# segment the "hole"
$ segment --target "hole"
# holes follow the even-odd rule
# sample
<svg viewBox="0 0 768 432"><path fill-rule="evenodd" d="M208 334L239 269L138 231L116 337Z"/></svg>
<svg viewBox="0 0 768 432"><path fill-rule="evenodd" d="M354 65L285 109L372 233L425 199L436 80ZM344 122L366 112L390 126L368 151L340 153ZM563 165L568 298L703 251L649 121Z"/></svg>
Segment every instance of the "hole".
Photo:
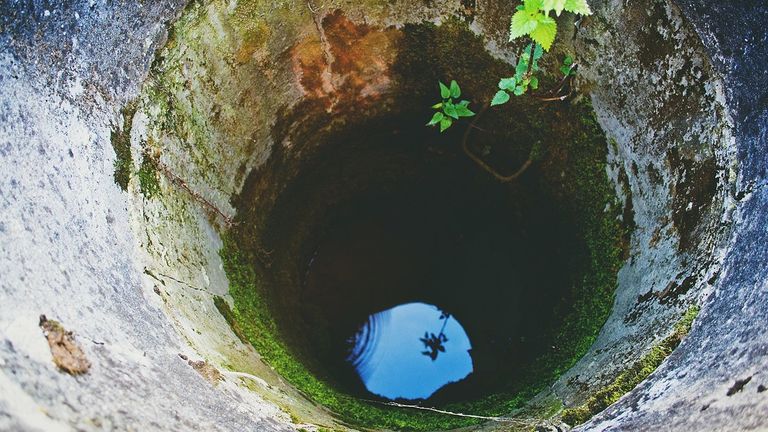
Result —
<svg viewBox="0 0 768 432"><path fill-rule="evenodd" d="M493 181L461 157L438 157L419 162L419 154L410 150L414 171L344 200L330 210L318 236L306 246L313 250L294 310L286 313L296 317L295 339L317 358L319 369L353 394L371 398L372 393L390 399L427 399L431 402L451 402L468 398L478 398L513 384L522 372L530 369L537 358L551 349L561 313L567 311L573 296L568 292L577 279L577 271L584 262L585 248L573 235L574 227L561 217L534 176L513 189ZM430 348L419 341L427 334L441 335L438 309L407 307L410 316L399 309L415 302L436 305L465 328L471 343L470 359L475 368L468 377L465 363L452 365L454 353L430 359ZM353 347L348 343L365 322L379 333L367 334L372 342L400 345L398 352L381 353L363 365L366 373L360 374L347 360ZM368 373L401 388L419 385L411 379L429 369L440 369L446 386L396 395L373 391L366 380ZM396 342L391 339L385 324L401 330ZM401 136L404 152L419 145ZM386 147L388 138L372 145ZM433 319L425 319L424 314L432 310ZM306 184L323 185L319 178ZM460 335L446 334L451 342ZM421 384L431 387L424 375Z"/></svg>
<svg viewBox="0 0 768 432"><path fill-rule="evenodd" d="M624 54L623 40L592 44L582 41L605 39L587 26L550 56L551 63L573 50L584 62L574 92L564 101L545 103L535 97L517 98L484 114L462 146L467 123L459 121L444 134L424 126L437 96L437 81L457 80L476 111L492 97L500 77L509 76L511 66L498 58L513 58L522 46L497 47L489 55L489 38L473 34L461 19L446 19L436 26L419 19L391 25L334 10L274 33L275 23L254 24L249 18L222 26L242 32L218 45L208 43L207 8L197 8L188 23L201 29L198 33L175 32L148 88L149 107L135 122L151 121L145 143L188 182L174 185L225 227L222 255L233 306L229 323L287 382L346 422L366 428L440 430L471 425L476 420L383 405L394 400L480 416L519 415L549 419L565 403L571 408L595 394L600 381L627 365L629 353L648 348L693 297L698 283L676 268L677 255L700 243L713 189L711 180L702 194L688 186L692 179L711 179L719 170L710 146L683 144L684 130L666 130L669 124L690 124L690 131L704 131L705 118L714 118L708 101L680 108L677 101L708 98L706 87L669 85L649 90L638 76L653 76L667 51L644 63ZM398 372L424 376L419 367L432 367L434 384L386 389L374 386L370 378L381 372L392 385L397 375L382 372L375 349L389 342L410 355L394 355ZM595 341L612 308L619 266L629 258L614 316L586 362L576 363ZM596 101L615 141L606 142L588 100ZM648 261L670 263L647 284L640 273ZM557 65L547 64L540 88L558 87ZM649 14L632 12L628 29L642 28ZM195 247L181 248L182 262L196 268ZM516 181L499 182L517 172L535 152L536 160ZM225 199L233 190L237 219L231 226ZM405 322L400 319L402 308L423 310ZM687 225L665 211L690 215ZM236 53L217 49L239 40ZM545 408L539 405L538 393L553 403ZM183 67L177 67L189 52L197 54ZM633 303L642 292L660 293ZM656 103L661 94L677 95L665 102ZM445 364L455 354L465 363ZM632 240L635 218L640 237ZM400 339L381 339L394 331ZM398 330L409 323L413 331Z"/></svg>
<svg viewBox="0 0 768 432"><path fill-rule="evenodd" d="M406 111L347 124L319 137L309 134L290 137L292 141L314 140L297 164L288 153L276 152L263 170L254 174L239 200L242 221L231 238L259 276L255 293L232 289L237 303L253 305L257 297L265 300L266 310L243 317L257 321L268 314L276 343L284 344L286 352L267 360L279 364L278 371L320 403L326 404L344 419L372 427L393 427L401 421L425 429L445 429L468 424L468 419L445 416L427 417L407 410L393 411L367 401L421 403L484 416L508 412L547 386L584 354L610 311L625 236L619 215L622 210L605 175L606 144L587 103L553 107L552 123L530 121L527 116L487 115L477 126L499 133L478 133L470 144L475 151L490 147L498 159L488 158L503 173L513 172L524 163L535 143L558 143L543 146L541 158L515 182L502 183L472 161L462 149L463 129L441 134L424 126L419 115ZM264 188L271 182L283 182L281 187Z"/></svg>

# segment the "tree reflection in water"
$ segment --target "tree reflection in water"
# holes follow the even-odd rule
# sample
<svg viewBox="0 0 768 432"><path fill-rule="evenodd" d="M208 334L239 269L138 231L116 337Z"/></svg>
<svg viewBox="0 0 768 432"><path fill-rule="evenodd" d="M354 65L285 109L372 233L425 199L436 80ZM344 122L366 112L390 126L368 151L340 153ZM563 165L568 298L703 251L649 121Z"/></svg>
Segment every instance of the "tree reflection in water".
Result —
<svg viewBox="0 0 768 432"><path fill-rule="evenodd" d="M474 370L470 352L472 348L468 335L456 318L434 305L423 303L406 303L371 315L349 341L351 345L346 360L352 365L368 391L376 395L392 400L414 400L427 399L439 389L450 383L464 379ZM425 329L436 326L431 332Z"/></svg>
<svg viewBox="0 0 768 432"><path fill-rule="evenodd" d="M424 337L419 339L427 350L421 352L421 354L430 357L432 361L436 360L440 352L446 352L444 343L448 342L448 339L444 333L447 322L450 318L450 315L442 310L439 319L443 321L443 323L439 334L435 335L434 333L426 332L424 333Z"/></svg>

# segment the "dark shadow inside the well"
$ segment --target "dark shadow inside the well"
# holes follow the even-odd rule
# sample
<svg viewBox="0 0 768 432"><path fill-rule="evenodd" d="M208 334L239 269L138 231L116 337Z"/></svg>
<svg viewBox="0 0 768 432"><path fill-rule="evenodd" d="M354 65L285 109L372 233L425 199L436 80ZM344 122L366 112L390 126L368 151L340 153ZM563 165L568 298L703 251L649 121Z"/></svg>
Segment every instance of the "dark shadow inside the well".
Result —
<svg viewBox="0 0 768 432"><path fill-rule="evenodd" d="M350 348L349 340L371 314L411 301L436 305L460 321L471 341L474 372L460 382L445 386L428 399L435 404L474 399L512 389L524 373L536 367L535 360L552 348L557 333L573 304L575 289L588 265L587 249L576 225L535 165L515 184L499 183L472 163L459 149L460 129L443 137L419 124L407 125L383 121L359 129L357 135L344 136L307 161L298 177L283 191L265 229L264 244L276 252L269 292L275 314L285 339L302 360L318 376L345 392L364 398L372 397L346 358ZM522 156L530 143L514 143Z"/></svg>

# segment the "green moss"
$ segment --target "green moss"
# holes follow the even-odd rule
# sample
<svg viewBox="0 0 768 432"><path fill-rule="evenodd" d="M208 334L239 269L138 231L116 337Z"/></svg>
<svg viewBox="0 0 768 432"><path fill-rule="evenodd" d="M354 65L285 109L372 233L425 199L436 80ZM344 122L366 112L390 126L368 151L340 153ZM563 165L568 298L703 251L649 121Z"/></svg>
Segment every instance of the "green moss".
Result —
<svg viewBox="0 0 768 432"><path fill-rule="evenodd" d="M698 306L692 306L676 324L673 333L651 349L645 356L620 375L611 383L591 396L584 405L567 409L563 413L562 419L565 423L574 426L584 423L598 413L617 401L625 394L633 389L655 371L680 343L690 330L691 326L699 311Z"/></svg>
<svg viewBox="0 0 768 432"><path fill-rule="evenodd" d="M374 428L386 428L400 430L432 430L449 429L477 424L477 420L450 416L424 411L406 410L365 402L337 391L310 373L304 365L292 354L281 340L277 326L265 301L265 293L262 292L260 279L255 270L255 257L239 248L236 241L229 235L225 235L221 255L230 284L230 293L235 300L233 319L266 362L282 376L313 401L330 409L344 420Z"/></svg>
<svg viewBox="0 0 768 432"><path fill-rule="evenodd" d="M160 192L159 179L157 169L157 162L152 158L145 155L142 160L140 168L137 174L138 176L140 186L140 190L143 196L148 199L151 198Z"/></svg>
<svg viewBox="0 0 768 432"><path fill-rule="evenodd" d="M247 344L248 340L245 334L240 326L237 321L234 313L227 302L222 297L218 296L214 296L214 304L218 311L225 319L235 334L242 342Z"/></svg>
<svg viewBox="0 0 768 432"><path fill-rule="evenodd" d="M131 102L121 109L121 115L123 118L123 126L120 128L116 127L111 130L110 137L112 145L116 155L114 163L114 182L119 185L122 190L126 191L129 183L133 162L131 152L130 143L131 127L137 107L136 102Z"/></svg>

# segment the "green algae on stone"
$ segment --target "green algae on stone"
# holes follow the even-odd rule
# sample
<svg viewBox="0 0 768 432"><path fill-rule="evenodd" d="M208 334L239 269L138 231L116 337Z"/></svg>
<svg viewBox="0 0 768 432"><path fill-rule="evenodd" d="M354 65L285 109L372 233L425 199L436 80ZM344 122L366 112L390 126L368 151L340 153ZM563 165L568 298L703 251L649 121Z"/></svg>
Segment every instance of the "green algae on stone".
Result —
<svg viewBox="0 0 768 432"><path fill-rule="evenodd" d="M214 305L219 312L225 319L237 337L244 343L249 343L248 339L240 326L237 321L235 315L230 306L228 302L223 298L219 296L214 296Z"/></svg>
<svg viewBox="0 0 768 432"><path fill-rule="evenodd" d="M675 326L673 333L651 349L646 355L617 377L614 381L595 393L582 405L567 409L563 412L562 419L565 423L574 426L582 424L617 401L624 395L633 389L655 371L680 343L688 333L699 311L699 306L691 306Z"/></svg>
<svg viewBox="0 0 768 432"><path fill-rule="evenodd" d="M145 154L142 159L139 171L137 173L139 181L140 191L145 198L149 199L155 196L160 192L160 188L157 163L153 158Z"/></svg>
<svg viewBox="0 0 768 432"><path fill-rule="evenodd" d="M476 419L457 418L424 411L406 411L401 409L368 403L340 392L316 377L291 352L280 338L278 328L266 303L259 276L254 267L256 260L253 254L241 250L230 234L223 237L223 247L220 253L230 284L230 293L235 300L234 321L238 323L243 332L266 362L271 366L284 378L313 401L330 409L343 420L368 427L426 431L462 427L478 423Z"/></svg>

